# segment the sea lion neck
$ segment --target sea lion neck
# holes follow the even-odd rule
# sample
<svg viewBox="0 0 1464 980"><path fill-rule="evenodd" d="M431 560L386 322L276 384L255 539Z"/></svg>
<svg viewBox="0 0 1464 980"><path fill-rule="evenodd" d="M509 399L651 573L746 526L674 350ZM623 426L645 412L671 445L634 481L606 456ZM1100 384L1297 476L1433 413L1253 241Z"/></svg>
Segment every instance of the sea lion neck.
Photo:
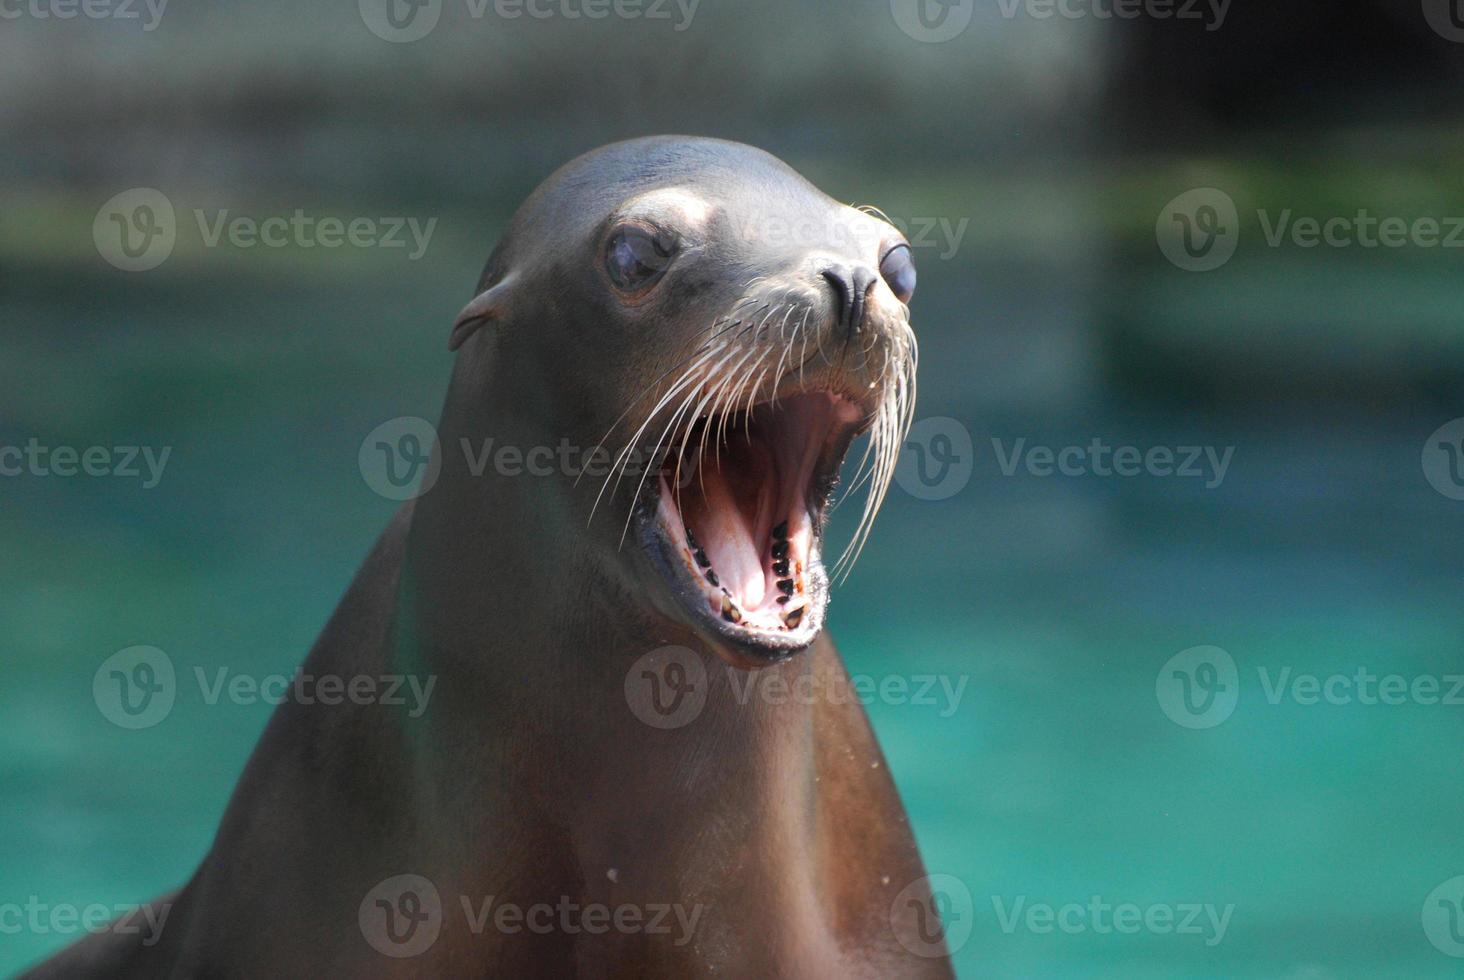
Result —
<svg viewBox="0 0 1464 980"><path fill-rule="evenodd" d="M820 816L816 802L818 770L812 708L794 701L772 704L758 700L751 673L730 667L713 654L693 651L705 668L706 700L693 718L674 730L652 727L627 699L626 684L644 653L669 640L692 642L686 635L641 629L596 615L538 623L502 643L462 644L454 626L443 632L444 613L434 596L415 596L417 636L397 636L397 655L409 652L436 680L434 702L405 741L414 787L410 796L429 877L456 894L520 896L525 904L544 894L573 896L574 901L730 909L748 899L747 880L765 881L757 901L786 912L813 907L812 897L773 869L793 864L816 847ZM796 678L813 669L811 658L799 658L769 669ZM748 846L758 840L758 856L730 878L724 869L749 860Z"/></svg>

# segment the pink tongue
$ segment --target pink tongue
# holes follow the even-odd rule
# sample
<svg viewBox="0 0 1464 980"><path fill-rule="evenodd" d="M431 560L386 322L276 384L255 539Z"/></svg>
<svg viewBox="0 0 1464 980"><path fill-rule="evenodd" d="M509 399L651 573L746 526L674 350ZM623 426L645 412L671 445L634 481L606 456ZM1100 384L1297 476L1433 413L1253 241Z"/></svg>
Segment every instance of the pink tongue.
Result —
<svg viewBox="0 0 1464 980"><path fill-rule="evenodd" d="M765 585L759 550L753 536L753 530L739 508L727 482L715 464L708 464L701 473L705 489L705 506L700 508L692 524L694 532L704 549L723 585L745 609L761 604Z"/></svg>

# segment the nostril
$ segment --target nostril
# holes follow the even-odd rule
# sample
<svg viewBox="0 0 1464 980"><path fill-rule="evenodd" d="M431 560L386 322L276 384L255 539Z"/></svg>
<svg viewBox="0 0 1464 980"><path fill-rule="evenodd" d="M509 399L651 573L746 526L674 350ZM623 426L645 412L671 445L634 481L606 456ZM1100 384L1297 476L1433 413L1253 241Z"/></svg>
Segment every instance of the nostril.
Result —
<svg viewBox="0 0 1464 980"><path fill-rule="evenodd" d="M853 290L853 286L847 270L841 266L832 266L823 270L822 275L830 284L834 290L838 304L839 316L842 325L847 315Z"/></svg>
<svg viewBox="0 0 1464 980"><path fill-rule="evenodd" d="M825 279L833 286L839 303L840 323L846 333L856 332L863 323L869 293L878 281L878 276L874 271L862 265L851 268L840 265L827 267L822 273Z"/></svg>

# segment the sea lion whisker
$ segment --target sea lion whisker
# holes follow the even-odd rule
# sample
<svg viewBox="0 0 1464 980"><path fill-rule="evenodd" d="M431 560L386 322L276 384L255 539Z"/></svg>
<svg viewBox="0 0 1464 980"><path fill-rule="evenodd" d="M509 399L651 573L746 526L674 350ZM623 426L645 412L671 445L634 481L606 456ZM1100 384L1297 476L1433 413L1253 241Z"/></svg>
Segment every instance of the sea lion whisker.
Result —
<svg viewBox="0 0 1464 980"><path fill-rule="evenodd" d="M717 391L717 399L708 420L715 418L718 429L713 440L716 466L721 467L721 447L725 439L725 432L730 413L723 407L729 400L729 394L734 401L733 384L737 372L757 351L756 347L744 351L743 357L727 371L725 377ZM713 428L710 420L707 429Z"/></svg>
<svg viewBox="0 0 1464 980"><path fill-rule="evenodd" d="M719 348L713 346L716 340L741 323L739 319L731 318L731 314L747 303L745 299L732 307L727 314L714 320L706 332L710 335L691 354L674 364L644 388L640 395L633 399L600 440L593 452L603 447L605 442L636 406L655 391L660 382L674 371L691 361L702 363ZM648 415L646 419L652 418L661 406L657 405ZM677 386L673 384L666 395L674 394ZM694 369L693 365L683 372L683 378ZM633 437L628 446L634 446Z"/></svg>
<svg viewBox="0 0 1464 980"><path fill-rule="evenodd" d="M705 493L705 469L703 465L707 436L712 426L711 419L717 415L717 407L720 403L720 395L728 383L724 378L720 385L707 388L705 395L692 417L692 426L688 428L678 460L678 471L696 419L707 418L707 423L702 427L696 460L694 466L700 487ZM745 353L732 370L734 371L747 357ZM730 355L718 364L718 370L730 359ZM712 408L707 408L709 399L712 403ZM720 456L716 460L720 465Z"/></svg>
<svg viewBox="0 0 1464 980"><path fill-rule="evenodd" d="M870 440L848 491L841 495L840 502L868 480L869 489L865 507L855 531L844 551L832 569L832 575L840 582L846 581L872 530L872 526L887 495L904 437L913 422L917 354L914 348L913 329L904 323L905 356L902 369L892 378L892 383L883 385L880 404L870 434ZM865 465L872 459L872 463L866 472Z"/></svg>
<svg viewBox="0 0 1464 980"><path fill-rule="evenodd" d="M688 426L683 435L682 445L679 451L677 463L678 471L678 508L679 506L679 490L680 486L679 469L694 428L694 420L702 417L703 411L707 404L713 398L713 390L702 389L702 399L690 417L693 421L693 425ZM698 464L698 476L701 477L700 469Z"/></svg>
<svg viewBox="0 0 1464 980"><path fill-rule="evenodd" d="M715 376L738 351L734 348L713 366L704 371L697 385L693 385L656 440L653 455L658 457L658 463L663 463L662 454L670 449L667 436L674 442L673 431L684 417L694 419L700 411L700 404L696 412L686 417L687 409L708 380ZM631 496L629 510L619 545L623 547L625 537L634 514L636 501L639 497L651 468L647 467L637 484L636 490ZM632 447L639 438L641 433L660 410L659 405L648 417L631 441ZM678 458L677 467L678 499L679 503L680 462ZM620 478L616 479L616 492L620 484ZM724 341L723 348L731 346ZM620 475L624 476L624 465ZM668 400L663 398L662 405Z"/></svg>
<svg viewBox="0 0 1464 980"><path fill-rule="evenodd" d="M619 425L629 416L633 409L655 391L660 382L680 367L712 350L711 344L719 336L737 325L738 321L733 319L721 330L711 336L699 347L685 358L673 365L646 386L639 395L635 397L601 438L592 451L593 452L603 448L606 441ZM721 319L719 318L708 331L715 330ZM576 486L583 474L576 478Z"/></svg>
<svg viewBox="0 0 1464 980"><path fill-rule="evenodd" d="M791 350L792 345L791 341L785 339L783 343L783 350L780 356L775 372L775 381L772 396L775 406L777 397L777 386L776 379L783 378L783 364ZM803 318L794 332L795 337L800 333L806 332L807 321L812 312L812 307L805 309ZM802 365L800 363L800 381Z"/></svg>
<svg viewBox="0 0 1464 980"><path fill-rule="evenodd" d="M729 414L736 412L736 406L742 393L747 391L747 382L766 358L769 352L765 349L759 351L756 359L742 376L733 390L733 396L729 403ZM757 392L754 386L745 409L737 413L743 416L746 436L750 441L751 435L750 428L751 396Z"/></svg>
<svg viewBox="0 0 1464 980"><path fill-rule="evenodd" d="M693 420L706 417L709 421L702 428L701 446L704 450L707 432L711 427L711 419L716 413L720 393L727 383L727 364L740 355L734 367L740 365L747 355L745 349L737 348L732 350L711 369L704 380L706 396L698 407ZM699 451L697 463L698 473L700 479L703 454ZM711 408L706 407L710 399Z"/></svg>
<svg viewBox="0 0 1464 980"><path fill-rule="evenodd" d="M879 208L875 206L866 204L864 205L854 205L855 209L861 212L878 218L888 224L893 225L893 221Z"/></svg>
<svg viewBox="0 0 1464 980"><path fill-rule="evenodd" d="M622 533L617 549L622 548L635 512L636 501L639 497L644 487L645 481L653 467L648 466L642 474L631 497L625 522L623 526ZM681 407L671 418L656 441L657 452L668 434L678 422L686 407L690 403L690 399L686 399L681 403Z"/></svg>
<svg viewBox="0 0 1464 980"><path fill-rule="evenodd" d="M763 366L761 371L753 385L743 412L746 423L746 435L751 439L750 426L750 421L752 410L757 394L761 387L763 380L770 370L767 366ZM767 352L759 363L764 363L771 352Z"/></svg>
<svg viewBox="0 0 1464 980"><path fill-rule="evenodd" d="M611 477L615 478L614 492L618 492L626 466L638 440L660 411L682 388L694 385L697 381L697 373L718 350L714 349L685 370L676 383L667 391L626 443L607 474L592 509L588 520L592 521L599 504L610 484Z"/></svg>
<svg viewBox="0 0 1464 980"><path fill-rule="evenodd" d="M747 382L768 354L767 348L754 348L756 357L731 388L729 394L727 411L724 415L723 430L725 434L728 416L736 416L736 406L746 388Z"/></svg>

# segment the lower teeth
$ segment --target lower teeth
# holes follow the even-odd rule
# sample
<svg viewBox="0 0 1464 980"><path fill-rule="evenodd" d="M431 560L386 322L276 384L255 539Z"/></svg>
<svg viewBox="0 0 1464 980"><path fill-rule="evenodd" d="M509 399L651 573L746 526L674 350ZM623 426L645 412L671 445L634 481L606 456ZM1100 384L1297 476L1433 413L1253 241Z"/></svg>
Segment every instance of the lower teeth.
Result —
<svg viewBox="0 0 1464 980"><path fill-rule="evenodd" d="M773 529L771 549L773 573L778 577L775 583L778 594L773 597L779 606L785 606L791 602L797 589L796 582L790 575L789 542L787 538L787 521ZM740 625L744 620L744 613L727 590L723 588L706 552L696 539L690 527L685 525L685 537L692 557L707 582L714 588L721 588L719 611L725 621ZM807 608L806 604L800 604L796 608L780 610L780 619L786 629L795 629L800 625Z"/></svg>
<svg viewBox="0 0 1464 980"><path fill-rule="evenodd" d="M721 613L724 619L730 622L739 623L742 621L742 613L728 595L724 593L721 602Z"/></svg>

